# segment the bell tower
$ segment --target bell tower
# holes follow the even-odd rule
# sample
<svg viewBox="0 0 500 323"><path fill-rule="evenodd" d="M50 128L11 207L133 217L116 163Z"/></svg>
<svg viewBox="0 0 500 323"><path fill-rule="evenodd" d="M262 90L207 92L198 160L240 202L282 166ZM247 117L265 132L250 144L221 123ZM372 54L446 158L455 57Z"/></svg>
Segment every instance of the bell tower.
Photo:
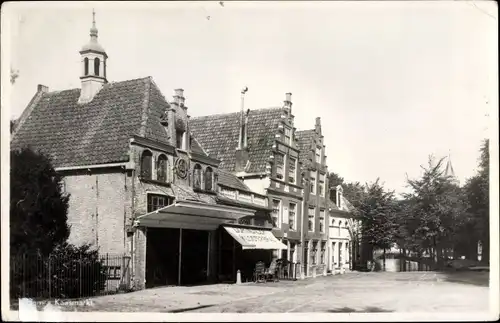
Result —
<svg viewBox="0 0 500 323"><path fill-rule="evenodd" d="M95 16L95 12L93 9L93 19L92 26L90 30L90 41L85 45L84 45L80 51L81 59L81 91L78 103L89 103L99 91L106 82L107 84L106 73L106 62L108 57L103 47L98 42L98 31L96 27Z"/></svg>

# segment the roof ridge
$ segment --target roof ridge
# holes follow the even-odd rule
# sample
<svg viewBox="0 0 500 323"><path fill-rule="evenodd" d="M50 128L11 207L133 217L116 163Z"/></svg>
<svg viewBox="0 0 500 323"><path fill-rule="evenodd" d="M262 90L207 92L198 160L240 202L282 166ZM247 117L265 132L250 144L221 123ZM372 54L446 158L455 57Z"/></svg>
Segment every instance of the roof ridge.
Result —
<svg viewBox="0 0 500 323"><path fill-rule="evenodd" d="M225 113L219 113L201 116L195 116L191 118L191 120L195 119L199 119L203 118L219 116L227 116L233 114L238 114L242 112L227 112ZM254 112L257 111L257 112L273 110L281 110L285 108L280 107L276 107L274 108L266 108L254 109L250 109L249 108L250 112Z"/></svg>

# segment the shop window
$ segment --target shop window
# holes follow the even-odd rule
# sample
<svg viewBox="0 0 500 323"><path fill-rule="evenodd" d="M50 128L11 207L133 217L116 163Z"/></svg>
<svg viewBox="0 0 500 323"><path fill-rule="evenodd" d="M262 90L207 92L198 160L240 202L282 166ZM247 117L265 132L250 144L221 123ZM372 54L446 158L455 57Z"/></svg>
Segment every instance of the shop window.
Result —
<svg viewBox="0 0 500 323"><path fill-rule="evenodd" d="M213 187L213 180L212 175L213 177L213 172L211 168L209 167L207 167L205 171L205 190L210 191L212 191Z"/></svg>
<svg viewBox="0 0 500 323"><path fill-rule="evenodd" d="M162 154L158 157L157 168L157 180L163 182L167 182L168 180L168 160L166 156Z"/></svg>
<svg viewBox="0 0 500 323"><path fill-rule="evenodd" d="M194 167L193 178L193 188L197 189L201 189L201 183L202 167L198 164L197 163Z"/></svg>
<svg viewBox="0 0 500 323"><path fill-rule="evenodd" d="M152 179L152 154L150 151L146 150L142 152L141 161L141 177L145 179Z"/></svg>
<svg viewBox="0 0 500 323"><path fill-rule="evenodd" d="M148 213L162 208L171 204L172 204L172 198L164 195L154 194L147 194L147 211Z"/></svg>

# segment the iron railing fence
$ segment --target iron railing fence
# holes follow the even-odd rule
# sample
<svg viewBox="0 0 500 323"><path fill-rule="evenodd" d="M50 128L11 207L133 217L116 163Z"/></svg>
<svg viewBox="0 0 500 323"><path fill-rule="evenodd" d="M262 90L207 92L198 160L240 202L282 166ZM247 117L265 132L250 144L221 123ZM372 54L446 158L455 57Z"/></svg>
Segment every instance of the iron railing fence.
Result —
<svg viewBox="0 0 500 323"><path fill-rule="evenodd" d="M299 269L300 271L300 263L290 262L282 262L284 263L280 263L277 269L277 275L278 279L283 280L297 280L300 274Z"/></svg>
<svg viewBox="0 0 500 323"><path fill-rule="evenodd" d="M10 257L10 296L15 299L28 297L34 299L67 298L77 298L101 295L112 294L121 290L128 291L130 284L130 256L119 254L101 254L95 257L90 257L85 255L53 256L44 256L24 254Z"/></svg>

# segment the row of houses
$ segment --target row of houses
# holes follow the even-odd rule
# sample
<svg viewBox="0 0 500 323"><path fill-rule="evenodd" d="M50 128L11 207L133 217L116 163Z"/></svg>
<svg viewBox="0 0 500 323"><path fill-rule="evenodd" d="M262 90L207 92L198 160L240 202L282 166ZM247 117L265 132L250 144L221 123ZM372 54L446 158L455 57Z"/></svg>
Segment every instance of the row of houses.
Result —
<svg viewBox="0 0 500 323"><path fill-rule="evenodd" d="M130 261L126 266L127 282L138 288L166 285L183 285L236 280L236 272L241 271L244 280L251 280L255 262L283 259L299 264L296 268L298 277L311 277L350 270L360 254L356 239L359 222L353 214L353 207L343 196L341 186L329 191L327 159L320 118L305 131L294 128L291 93L287 93L282 107L251 110L225 114L189 117L183 89L176 89L172 100L167 100L151 77L108 83L106 69L108 56L98 41L98 32L94 21L90 33L90 40L81 50L81 88L50 92L47 86L39 85L34 96L14 126L10 145L15 149L29 146L51 156L55 169L64 176L63 189L71 195L68 216L71 227L70 242L75 244L92 243L101 253L125 255Z"/></svg>

